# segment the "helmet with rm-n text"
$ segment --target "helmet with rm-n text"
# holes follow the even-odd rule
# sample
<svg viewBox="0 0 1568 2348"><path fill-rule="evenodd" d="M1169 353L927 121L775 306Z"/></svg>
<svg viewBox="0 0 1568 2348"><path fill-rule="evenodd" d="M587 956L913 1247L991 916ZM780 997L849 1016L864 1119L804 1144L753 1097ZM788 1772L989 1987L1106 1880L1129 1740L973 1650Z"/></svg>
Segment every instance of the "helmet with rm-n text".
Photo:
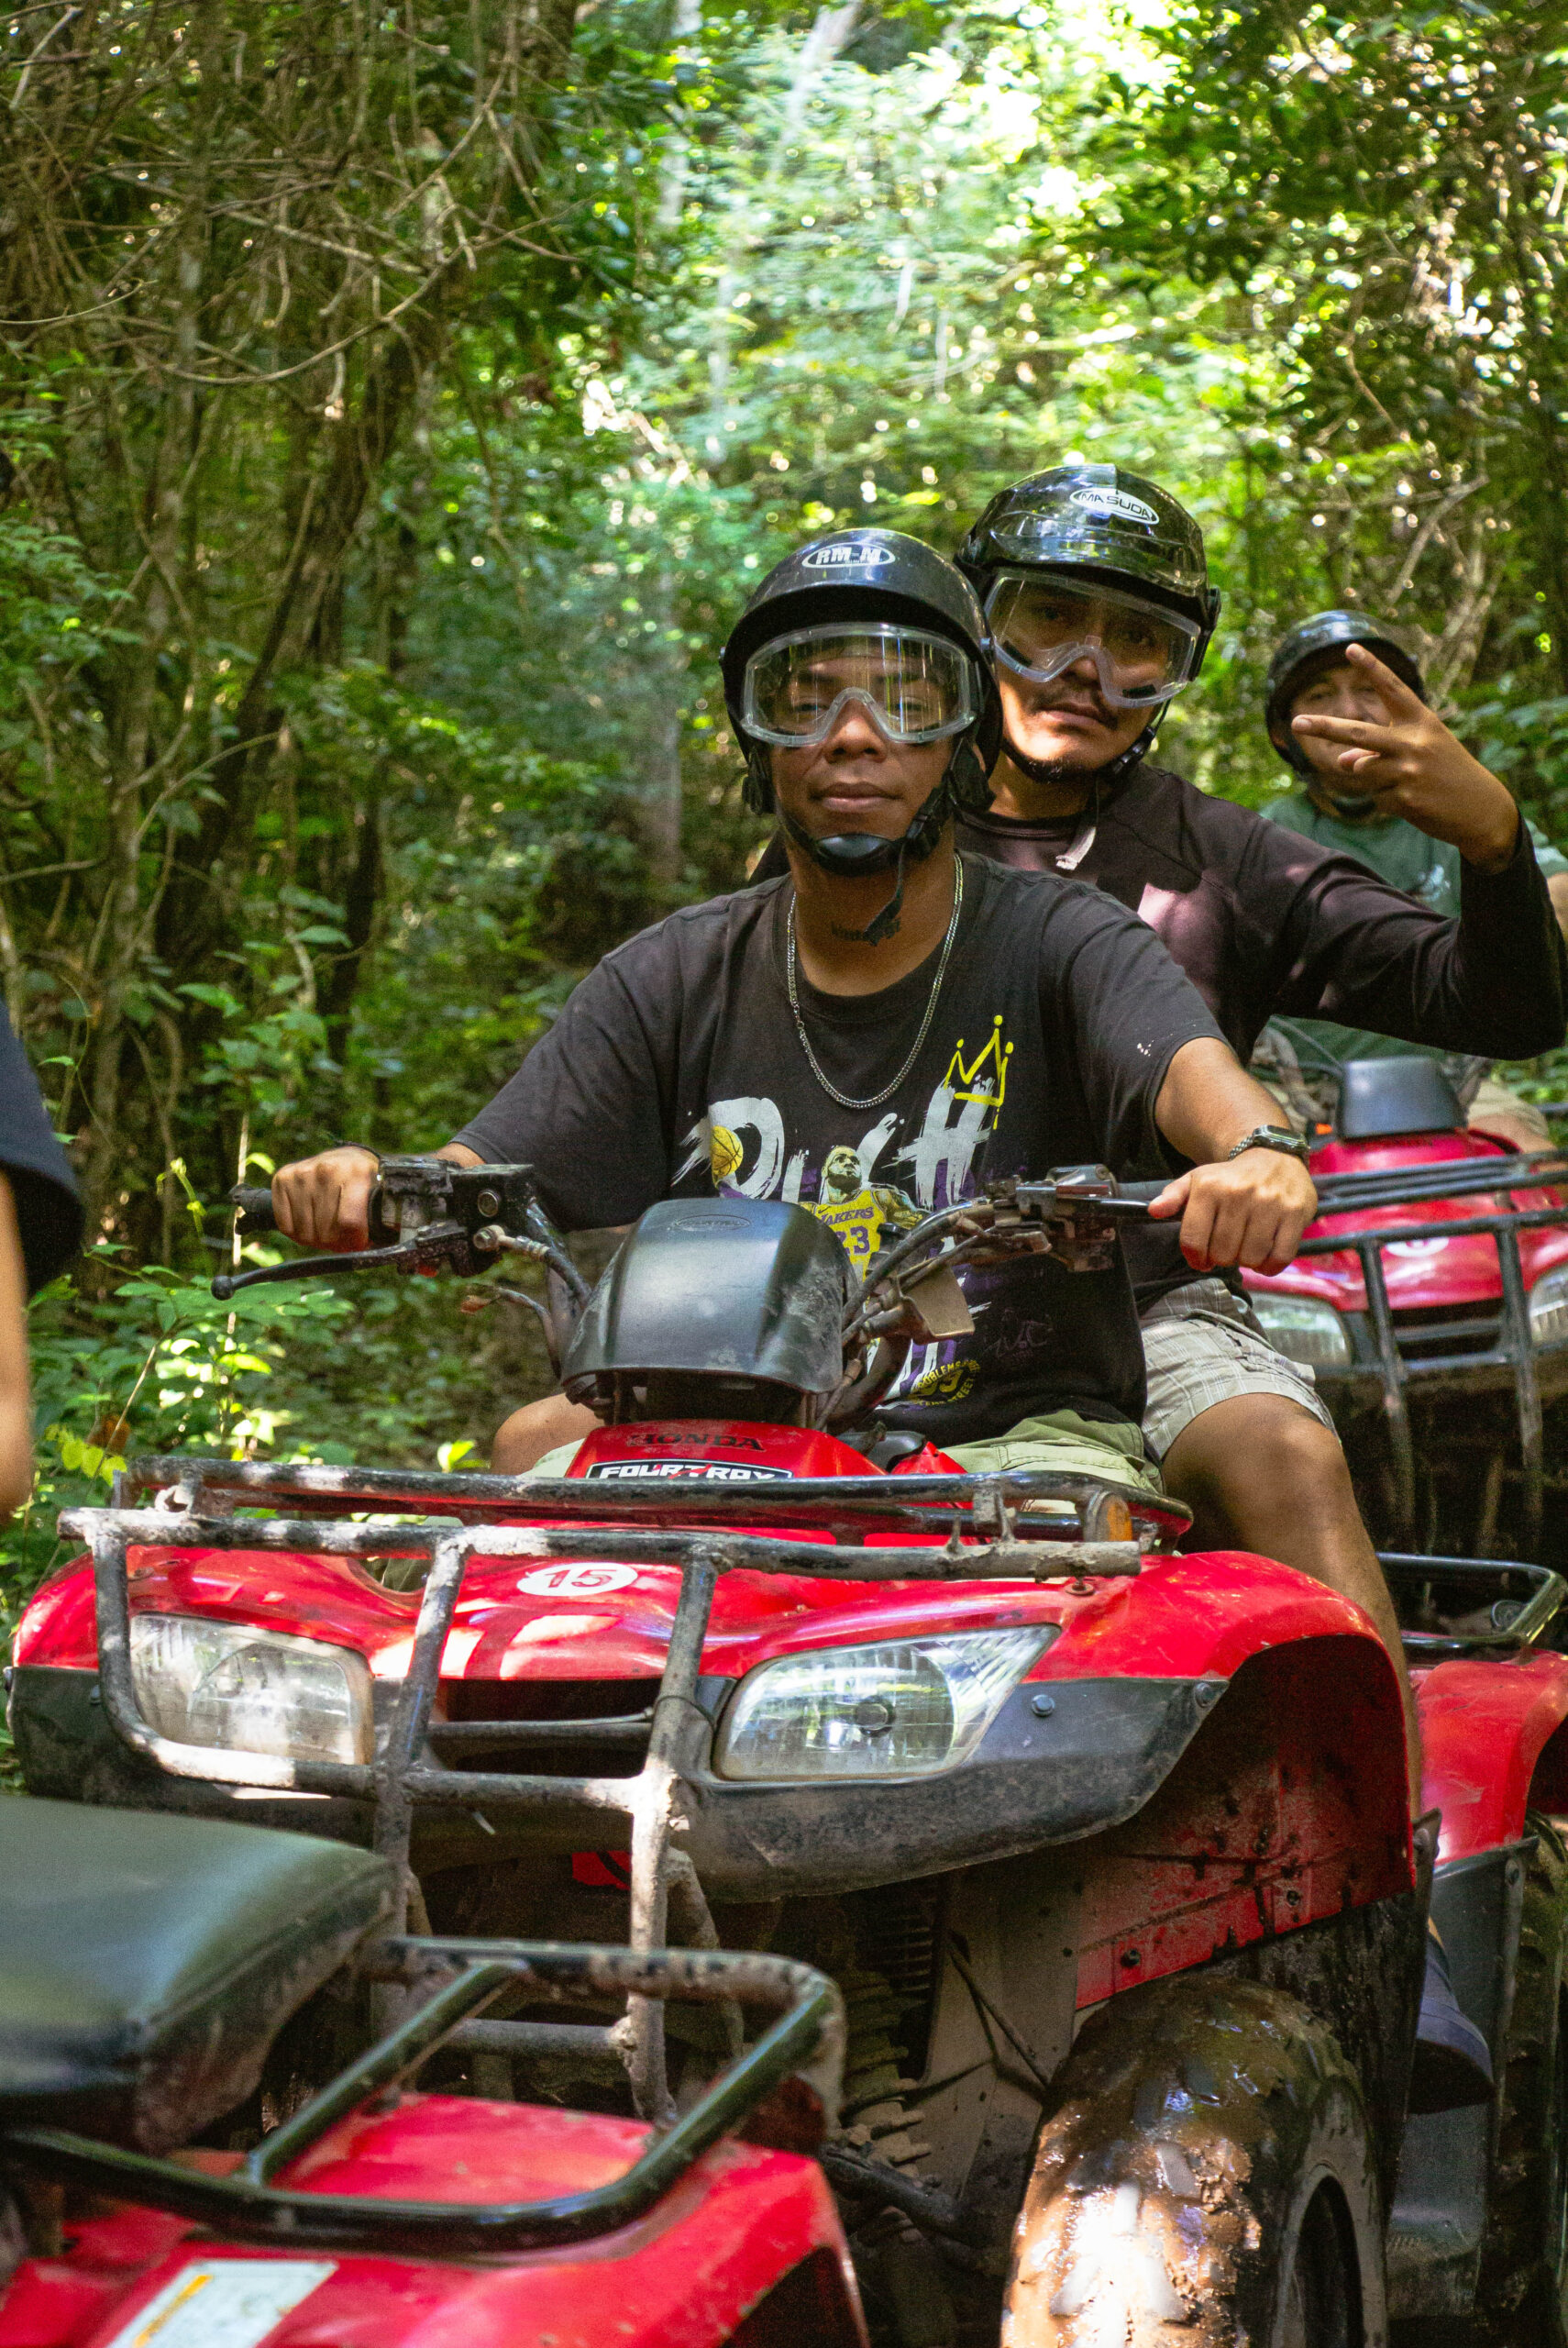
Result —
<svg viewBox="0 0 1568 2348"><path fill-rule="evenodd" d="M1336 804L1353 814L1366 811L1375 802L1364 794L1330 788L1330 780L1314 768L1299 740L1289 731L1294 702L1319 673L1343 662L1346 647L1364 645L1424 702L1429 698L1419 663L1385 625L1366 613L1334 608L1313 615L1290 629L1276 647L1269 666L1265 693L1265 722L1273 747L1289 767L1324 790Z"/></svg>
<svg viewBox="0 0 1568 2348"><path fill-rule="evenodd" d="M1105 703L1115 709L1147 709L1150 724L1100 778L1113 781L1143 759L1169 699L1197 678L1217 623L1220 595L1209 582L1201 529L1181 505L1154 482L1114 465L1084 463L1053 468L998 493L967 534L955 559L983 603L991 647L999 671L1048 684L1085 659L1092 660ZM1038 766L1009 742L1009 755L1026 774Z"/></svg>
<svg viewBox="0 0 1568 2348"><path fill-rule="evenodd" d="M904 863L933 852L956 806L982 808L989 803L988 781L1000 748L1001 716L979 604L965 578L936 551L901 532L861 528L834 534L799 549L776 566L753 594L721 654L726 708L747 764L745 803L759 814L776 812L770 755L774 748L807 748L828 737L848 703L859 703L887 742L901 746L952 740L953 749L943 775L900 839L856 832L817 840L786 814L780 817L787 837L824 869L847 877L898 868L894 897L865 935L875 944L896 926Z"/></svg>

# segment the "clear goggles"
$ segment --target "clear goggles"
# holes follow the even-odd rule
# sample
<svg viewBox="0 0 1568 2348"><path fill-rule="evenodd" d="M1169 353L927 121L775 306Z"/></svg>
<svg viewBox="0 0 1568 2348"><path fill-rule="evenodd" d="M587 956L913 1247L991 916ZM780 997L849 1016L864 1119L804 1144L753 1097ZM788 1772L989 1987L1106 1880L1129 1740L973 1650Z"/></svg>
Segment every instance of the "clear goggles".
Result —
<svg viewBox="0 0 1568 2348"><path fill-rule="evenodd" d="M783 747L812 747L828 737L849 702L859 702L885 737L895 744L921 745L964 731L978 716L972 661L957 645L944 638L889 623L855 626L822 625L775 639L753 655L744 674L743 719L746 732L760 741Z"/></svg>
<svg viewBox="0 0 1568 2348"><path fill-rule="evenodd" d="M1115 707L1132 708L1162 703L1192 681L1200 649L1200 626L1134 595L1099 587L1079 587L1039 571L1002 572L988 594L985 612L998 665L1039 682L1050 682L1087 658L1094 663L1104 700Z"/></svg>

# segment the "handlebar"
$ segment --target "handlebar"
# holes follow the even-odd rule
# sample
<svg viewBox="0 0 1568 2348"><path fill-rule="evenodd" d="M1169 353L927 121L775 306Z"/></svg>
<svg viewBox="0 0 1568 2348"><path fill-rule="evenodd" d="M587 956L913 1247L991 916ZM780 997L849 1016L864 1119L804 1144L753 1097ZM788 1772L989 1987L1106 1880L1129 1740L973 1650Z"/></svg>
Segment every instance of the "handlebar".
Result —
<svg viewBox="0 0 1568 2348"><path fill-rule="evenodd" d="M229 1197L237 1212L237 1229L241 1236L277 1231L277 1225L271 1189L239 1186L230 1191Z"/></svg>

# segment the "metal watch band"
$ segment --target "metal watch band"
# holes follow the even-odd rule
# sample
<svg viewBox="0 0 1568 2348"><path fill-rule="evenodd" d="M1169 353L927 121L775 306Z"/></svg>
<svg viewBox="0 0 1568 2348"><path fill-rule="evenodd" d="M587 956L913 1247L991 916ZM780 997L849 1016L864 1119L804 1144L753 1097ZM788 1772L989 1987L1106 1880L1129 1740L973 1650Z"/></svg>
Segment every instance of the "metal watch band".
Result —
<svg viewBox="0 0 1568 2348"><path fill-rule="evenodd" d="M1286 1128L1271 1125L1259 1125L1239 1139L1227 1154L1227 1159L1232 1159L1249 1149L1259 1147L1268 1148L1291 1156L1305 1165L1309 1158L1309 1145L1306 1138Z"/></svg>

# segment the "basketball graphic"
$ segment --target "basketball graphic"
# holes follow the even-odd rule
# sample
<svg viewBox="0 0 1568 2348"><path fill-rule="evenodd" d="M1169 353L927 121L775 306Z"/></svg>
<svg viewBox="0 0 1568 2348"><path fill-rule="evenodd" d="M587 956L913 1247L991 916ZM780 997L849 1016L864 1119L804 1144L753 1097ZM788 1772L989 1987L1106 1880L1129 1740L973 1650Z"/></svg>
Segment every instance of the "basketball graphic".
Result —
<svg viewBox="0 0 1568 2348"><path fill-rule="evenodd" d="M712 1128L710 1147L710 1163L712 1179L717 1185L738 1174L744 1158L744 1147L736 1135L726 1127L716 1125Z"/></svg>

